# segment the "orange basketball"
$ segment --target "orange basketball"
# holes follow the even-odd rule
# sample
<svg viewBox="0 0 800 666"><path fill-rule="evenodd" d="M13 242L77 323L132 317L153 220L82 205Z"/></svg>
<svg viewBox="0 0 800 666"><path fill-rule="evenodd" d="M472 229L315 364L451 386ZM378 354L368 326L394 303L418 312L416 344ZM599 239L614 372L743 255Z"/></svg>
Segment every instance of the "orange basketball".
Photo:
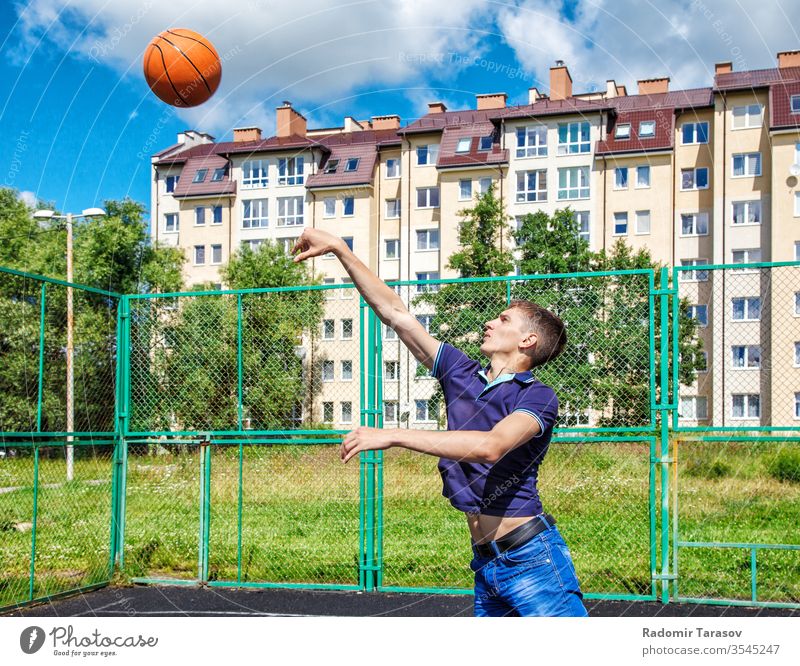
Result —
<svg viewBox="0 0 800 666"><path fill-rule="evenodd" d="M144 75L152 91L164 102L179 107L194 107L210 99L218 87L221 79L221 63L217 52L212 44L201 35L188 29L174 28L165 31L156 36L146 48L143 60Z"/></svg>

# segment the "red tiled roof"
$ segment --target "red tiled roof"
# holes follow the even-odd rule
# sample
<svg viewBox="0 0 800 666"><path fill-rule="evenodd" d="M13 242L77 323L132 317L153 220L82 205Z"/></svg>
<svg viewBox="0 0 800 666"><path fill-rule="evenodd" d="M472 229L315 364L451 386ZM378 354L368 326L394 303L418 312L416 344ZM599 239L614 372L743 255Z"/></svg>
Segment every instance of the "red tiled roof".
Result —
<svg viewBox="0 0 800 666"><path fill-rule="evenodd" d="M187 160L182 170L181 177L175 188L173 196L177 198L200 196L225 195L234 193L236 189L236 183L230 179L230 175L227 170L221 181L211 181L215 169L228 166L228 162L223 156L213 155L208 155L192 157ZM203 181L197 183L193 182L195 175L199 169L208 169Z"/></svg>
<svg viewBox="0 0 800 666"><path fill-rule="evenodd" d="M770 129L795 128L800 128L800 113L791 113L791 97L794 95L800 95L800 81L779 85L774 85L770 87L769 97L770 115Z"/></svg>
<svg viewBox="0 0 800 666"><path fill-rule="evenodd" d="M489 117L493 120L522 118L590 112L595 112L611 108L608 100L585 100L574 98L563 100L556 100L544 99L531 104L494 110L494 113Z"/></svg>
<svg viewBox="0 0 800 666"><path fill-rule="evenodd" d="M731 72L715 75L714 90L747 89L765 87L775 84L800 80L800 67L788 67L784 68L774 68L736 72Z"/></svg>
<svg viewBox="0 0 800 666"><path fill-rule="evenodd" d="M390 129L384 130L368 130L343 133L334 133L327 135L322 135L317 138L320 143L328 147L336 145L368 144L387 145L400 145L402 139L398 134L398 130Z"/></svg>
<svg viewBox="0 0 800 666"><path fill-rule="evenodd" d="M483 110L470 110L450 111L438 113L429 113L404 128L397 130L397 134L406 134L426 132L440 131L447 127L452 127L470 125L487 121L490 115L498 113L499 109L487 109Z"/></svg>
<svg viewBox="0 0 800 666"><path fill-rule="evenodd" d="M606 101L619 112L641 110L651 108L676 108L680 109L706 107L713 107L713 90L709 87L672 91L664 93L654 93L642 95L634 95L612 98Z"/></svg>
<svg viewBox="0 0 800 666"><path fill-rule="evenodd" d="M331 153L325 161L321 164L318 172L308 177L306 183L308 188L347 186L371 184L373 178L374 168L377 157L376 143L349 144L331 146ZM354 171L348 172L344 171L347 159L358 158L358 167ZM332 160L338 160L338 165L334 173L325 173L326 166Z"/></svg>
<svg viewBox="0 0 800 666"><path fill-rule="evenodd" d="M597 142L595 154L607 154L633 152L648 152L671 149L673 147L675 115L672 108L653 109L619 113L609 127L607 139ZM640 124L644 121L655 121L655 135L650 138L641 138L639 134ZM616 126L630 123L630 137L626 139L615 139Z"/></svg>
<svg viewBox="0 0 800 666"><path fill-rule="evenodd" d="M437 164L437 168L448 168L464 166L481 166L508 163L508 150L500 150L498 137L494 125L487 121L459 127L446 127L443 132ZM480 150L480 137L493 135L493 143L491 150ZM470 138L470 147L468 152L462 153L455 152L461 138Z"/></svg>

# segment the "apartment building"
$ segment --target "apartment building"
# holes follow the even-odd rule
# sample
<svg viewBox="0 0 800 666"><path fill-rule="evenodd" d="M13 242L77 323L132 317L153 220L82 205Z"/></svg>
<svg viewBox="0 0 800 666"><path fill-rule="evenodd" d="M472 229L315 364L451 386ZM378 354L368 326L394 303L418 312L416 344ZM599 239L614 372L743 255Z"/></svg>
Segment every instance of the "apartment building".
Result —
<svg viewBox="0 0 800 666"><path fill-rule="evenodd" d="M592 249L610 248L621 237L635 249L647 248L660 263L692 268L681 272L680 295L689 299L703 340L706 365L693 386L681 390L681 419L689 425L796 425L800 417L800 341L800 289L786 272L746 269L725 274L696 268L708 264L800 260L800 51L778 53L777 68L734 73L730 63L718 63L711 87L670 91L668 77L639 80L637 94L628 94L626 87L609 79L604 91L574 94L569 69L560 61L551 69L549 96L531 87L527 104L508 107L506 93L477 94L474 109L449 110L440 102L431 102L426 115L402 127L399 116L376 116L367 121L346 118L341 127L309 129L305 118L286 102L276 110L276 135L263 140L257 127L234 130L233 142L216 142L207 133L183 132L178 143L153 156L153 238L180 247L187 253L186 282L221 282L218 269L244 242L256 246L266 238L281 240L288 247L306 226L319 227L345 238L359 257L387 281L456 277L446 263L457 247L458 214L493 183L515 225L526 213L570 207ZM347 288L326 299L326 320L317 339L308 340L310 361L323 377L322 399L307 418L347 425L357 402L357 344L352 351L341 340L358 339L358 299ZM386 422L436 423L427 403L434 386L389 331L384 331ZM330 284L344 284L348 278L337 261L322 256L312 266ZM425 326L431 321L422 306L413 310ZM404 297L411 300L417 288L402 287ZM331 338L341 341L327 351L324 343Z"/></svg>

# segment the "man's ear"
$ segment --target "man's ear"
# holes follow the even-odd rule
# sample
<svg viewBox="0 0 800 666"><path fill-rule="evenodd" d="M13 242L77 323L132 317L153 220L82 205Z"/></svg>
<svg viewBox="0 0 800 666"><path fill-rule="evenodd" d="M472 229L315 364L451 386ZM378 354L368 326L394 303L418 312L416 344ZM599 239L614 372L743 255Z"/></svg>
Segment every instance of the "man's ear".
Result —
<svg viewBox="0 0 800 666"><path fill-rule="evenodd" d="M538 336L535 331L531 330L525 336L520 343L519 346L523 351L525 351L534 347L538 341Z"/></svg>

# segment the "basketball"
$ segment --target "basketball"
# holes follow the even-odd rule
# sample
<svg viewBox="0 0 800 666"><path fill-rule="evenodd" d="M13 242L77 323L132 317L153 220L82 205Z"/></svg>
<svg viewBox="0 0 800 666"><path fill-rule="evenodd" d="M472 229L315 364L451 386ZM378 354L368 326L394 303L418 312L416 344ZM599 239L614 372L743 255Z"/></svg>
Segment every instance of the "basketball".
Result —
<svg viewBox="0 0 800 666"><path fill-rule="evenodd" d="M163 102L178 107L192 107L202 104L212 96L218 87L221 79L221 63L216 49L205 37L189 29L175 28L161 32L150 42L144 52L143 65L145 77L150 88Z"/></svg>

